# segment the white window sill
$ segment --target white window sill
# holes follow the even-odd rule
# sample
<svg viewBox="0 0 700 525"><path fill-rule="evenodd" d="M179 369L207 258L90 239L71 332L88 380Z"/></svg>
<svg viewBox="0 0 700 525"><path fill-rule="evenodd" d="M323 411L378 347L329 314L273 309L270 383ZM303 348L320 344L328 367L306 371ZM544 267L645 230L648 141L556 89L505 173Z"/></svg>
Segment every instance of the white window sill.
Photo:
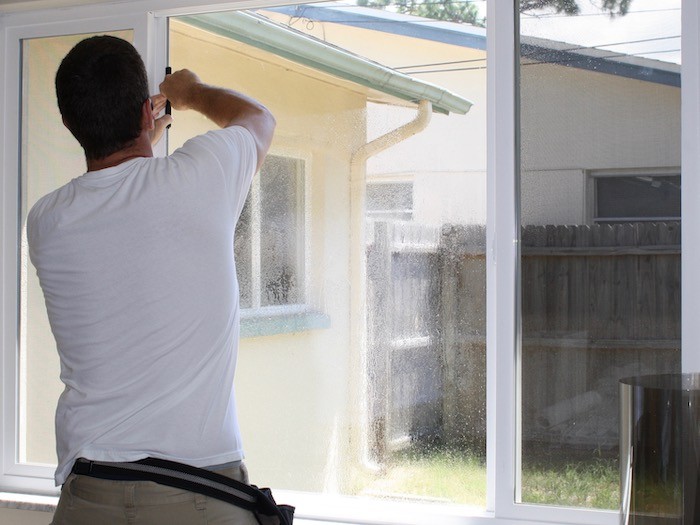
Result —
<svg viewBox="0 0 700 525"><path fill-rule="evenodd" d="M318 329L330 328L330 316L313 310L304 305L291 305L282 307L265 307L257 309L249 309L241 310L240 324L242 338L255 337L301 332Z"/></svg>
<svg viewBox="0 0 700 525"><path fill-rule="evenodd" d="M320 499L318 495L280 490L275 492L275 499L279 502L293 504L296 508L295 525L358 525L371 523L416 524L423 525L437 523L448 525L464 524L483 525L510 525L515 523L509 520L495 520L493 515L480 509L454 505L445 506L432 504L427 505L416 502L374 501L363 500L359 506L357 500L351 497L325 495ZM54 513L59 497L16 493L0 492L0 508L39 512ZM522 521L517 525L535 525L534 523Z"/></svg>
<svg viewBox="0 0 700 525"><path fill-rule="evenodd" d="M59 497L0 492L0 508L39 512L54 513ZM295 518L294 523L300 525L343 525L342 523L324 521L297 519ZM349 523L345 525L353 525Z"/></svg>
<svg viewBox="0 0 700 525"><path fill-rule="evenodd" d="M46 496L14 493L0 492L0 508L5 508L21 510L48 512L53 513L56 507L58 497L54 496Z"/></svg>

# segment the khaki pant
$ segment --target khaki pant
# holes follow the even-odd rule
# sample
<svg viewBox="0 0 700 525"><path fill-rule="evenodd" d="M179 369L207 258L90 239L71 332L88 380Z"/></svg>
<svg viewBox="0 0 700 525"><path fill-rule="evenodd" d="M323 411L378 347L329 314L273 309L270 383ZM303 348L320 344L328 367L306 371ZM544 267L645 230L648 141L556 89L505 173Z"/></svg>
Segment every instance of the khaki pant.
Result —
<svg viewBox="0 0 700 525"><path fill-rule="evenodd" d="M202 495L145 481L112 481L71 474L63 486L52 525L181 525L259 525L252 513L222 501ZM248 476L245 467L242 463L240 467L218 470L217 473L248 483Z"/></svg>

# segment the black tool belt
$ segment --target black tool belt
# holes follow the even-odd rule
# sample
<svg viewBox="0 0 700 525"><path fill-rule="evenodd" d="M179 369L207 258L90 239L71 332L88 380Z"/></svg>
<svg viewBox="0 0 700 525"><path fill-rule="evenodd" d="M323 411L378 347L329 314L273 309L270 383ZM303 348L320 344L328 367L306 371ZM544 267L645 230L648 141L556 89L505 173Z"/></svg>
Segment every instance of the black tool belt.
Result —
<svg viewBox="0 0 700 525"><path fill-rule="evenodd" d="M211 471L167 460L148 458L134 462L115 463L95 461L79 458L74 464L72 472L76 474L109 480L130 481L150 481L219 499L252 512L261 525L291 525L293 520L294 507L276 504L269 489L246 484Z"/></svg>

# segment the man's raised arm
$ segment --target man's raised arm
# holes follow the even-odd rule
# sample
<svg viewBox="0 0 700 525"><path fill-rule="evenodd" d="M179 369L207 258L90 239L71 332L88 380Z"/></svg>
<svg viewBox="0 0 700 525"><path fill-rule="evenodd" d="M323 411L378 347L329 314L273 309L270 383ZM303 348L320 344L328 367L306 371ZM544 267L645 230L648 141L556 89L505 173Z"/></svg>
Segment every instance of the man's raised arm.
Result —
<svg viewBox="0 0 700 525"><path fill-rule="evenodd" d="M237 125L245 128L253 135L256 145L259 169L270 146L276 123L275 119L266 107L254 99L234 90L213 86L203 83L196 74L185 69L166 76L160 87L161 93L166 96L174 109L181 110L192 109L204 115L222 128Z"/></svg>

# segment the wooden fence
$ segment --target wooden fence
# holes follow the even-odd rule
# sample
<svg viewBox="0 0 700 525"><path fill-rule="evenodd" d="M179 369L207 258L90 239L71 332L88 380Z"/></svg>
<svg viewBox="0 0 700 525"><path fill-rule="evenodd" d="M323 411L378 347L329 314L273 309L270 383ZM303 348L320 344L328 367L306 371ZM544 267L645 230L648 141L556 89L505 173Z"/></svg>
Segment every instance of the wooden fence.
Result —
<svg viewBox="0 0 700 525"><path fill-rule="evenodd" d="M617 443L617 385L620 378L636 374L679 371L680 362L680 227L679 223L525 227L521 238L522 320L522 429L524 442L614 448ZM481 444L485 441L486 311L485 231L483 227L445 226L439 229L407 223L375 223L373 240L368 244L368 374L376 456L381 459L388 451L417 439L437 439L452 445Z"/></svg>

